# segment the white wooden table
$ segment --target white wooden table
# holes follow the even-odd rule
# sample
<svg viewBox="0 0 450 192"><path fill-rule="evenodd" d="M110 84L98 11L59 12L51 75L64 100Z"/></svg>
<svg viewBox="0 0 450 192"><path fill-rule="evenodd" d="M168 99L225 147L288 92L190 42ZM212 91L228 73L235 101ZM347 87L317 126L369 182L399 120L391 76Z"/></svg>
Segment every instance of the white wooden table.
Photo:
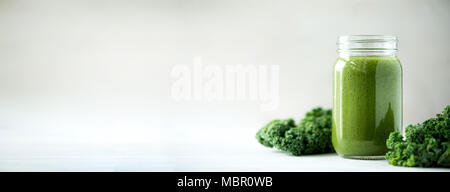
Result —
<svg viewBox="0 0 450 192"><path fill-rule="evenodd" d="M450 171L450 169L442 168L413 168L397 167L389 165L386 160L353 160L340 158L335 154L308 155L299 157L291 156L273 149L262 147L256 141L246 143L184 143L162 143L118 144L33 144L1 145L0 150L0 171L195 171L266 171L297 172L348 171L352 172L367 171L384 171L393 172L402 171L406 172L417 171Z"/></svg>

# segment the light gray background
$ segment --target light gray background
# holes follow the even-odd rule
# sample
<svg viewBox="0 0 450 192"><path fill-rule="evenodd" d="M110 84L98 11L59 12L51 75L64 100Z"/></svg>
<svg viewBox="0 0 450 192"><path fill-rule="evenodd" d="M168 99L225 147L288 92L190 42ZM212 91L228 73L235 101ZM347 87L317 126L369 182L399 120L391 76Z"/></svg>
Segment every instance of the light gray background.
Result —
<svg viewBox="0 0 450 192"><path fill-rule="evenodd" d="M450 0L342 0L338 1L312 0L304 1L246 0L227 1L207 0L149 1L61 1L53 0L26 1L0 0L0 157L7 159L27 158L86 157L131 156L142 155L150 158L147 170L212 170L221 166L211 163L209 167L194 167L202 161L190 161L179 157L199 158L215 152L234 158L257 149L266 155L268 150L260 147L252 137L262 125L273 118L302 117L305 112L316 106L331 107L331 76L332 64L337 56L335 43L338 35L357 34L386 34L399 36L399 56L403 64L404 78L404 125L421 122L439 112L450 103L449 77L450 19ZM174 101L170 95L170 87L173 81L170 77L171 68L178 64L192 65L194 56L202 56L204 64L221 65L280 65L280 104L277 110L262 112L257 101ZM11 160L0 163L1 170L17 170L24 166L23 170L62 170L58 163L48 163L40 167ZM96 170L91 164L79 169ZM102 163L99 167L117 165ZM262 158L257 155L248 158Z"/></svg>

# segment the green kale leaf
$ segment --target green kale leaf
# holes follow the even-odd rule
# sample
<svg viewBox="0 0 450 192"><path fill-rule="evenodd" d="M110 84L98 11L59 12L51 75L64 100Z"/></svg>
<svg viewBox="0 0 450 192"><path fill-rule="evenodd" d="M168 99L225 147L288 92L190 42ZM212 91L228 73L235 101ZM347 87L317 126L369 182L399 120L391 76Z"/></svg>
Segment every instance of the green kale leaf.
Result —
<svg viewBox="0 0 450 192"><path fill-rule="evenodd" d="M256 137L259 143L267 147L273 147L296 156L308 154L323 153L334 152L331 141L331 109L325 110L319 107L308 112L304 118L300 120L300 124L296 125L293 119L279 120L274 120L270 122L264 127L257 132Z"/></svg>
<svg viewBox="0 0 450 192"><path fill-rule="evenodd" d="M441 114L437 114L435 118L431 118L419 124L407 126L405 132L405 141L399 132L392 132L386 142L387 147L390 151L385 156L391 165L413 167L450 167L450 105L445 108Z"/></svg>

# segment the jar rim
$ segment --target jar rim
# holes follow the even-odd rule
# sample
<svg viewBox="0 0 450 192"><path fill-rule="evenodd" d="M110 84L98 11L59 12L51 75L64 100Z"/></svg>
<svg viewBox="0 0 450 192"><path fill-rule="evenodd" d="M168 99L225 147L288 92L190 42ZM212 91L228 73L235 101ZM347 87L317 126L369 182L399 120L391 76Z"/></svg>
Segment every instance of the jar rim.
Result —
<svg viewBox="0 0 450 192"><path fill-rule="evenodd" d="M391 35L343 35L338 37L338 43L352 42L353 43L360 43L379 42L390 42L394 41L394 42L398 41L398 40L397 36Z"/></svg>
<svg viewBox="0 0 450 192"><path fill-rule="evenodd" d="M380 51L384 50L389 51L397 51L398 44L398 40L397 36L391 35L344 35L342 36L338 36L337 47L338 45L338 52L341 51Z"/></svg>

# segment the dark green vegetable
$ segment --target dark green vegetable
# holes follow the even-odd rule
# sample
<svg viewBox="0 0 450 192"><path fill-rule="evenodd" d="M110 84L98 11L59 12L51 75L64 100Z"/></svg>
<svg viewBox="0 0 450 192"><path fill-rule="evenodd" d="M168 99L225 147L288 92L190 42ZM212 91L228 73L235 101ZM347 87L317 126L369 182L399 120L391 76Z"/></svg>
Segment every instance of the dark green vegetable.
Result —
<svg viewBox="0 0 450 192"><path fill-rule="evenodd" d="M437 114L436 118L431 118L420 124L412 125L407 126L405 132L405 140L403 140L402 135L398 132L391 133L387 142L387 146L390 151L386 154L386 158L391 165L414 167L450 167L450 105L443 110L442 114Z"/></svg>
<svg viewBox="0 0 450 192"><path fill-rule="evenodd" d="M295 127L295 123L293 119L289 119L285 120L274 120L270 122L264 127L257 132L256 137L259 142L263 145L267 147L274 147L280 146L284 137L285 133L285 132L294 127Z"/></svg>
<svg viewBox="0 0 450 192"><path fill-rule="evenodd" d="M334 152L331 141L331 110L325 110L321 108L316 108L306 114L305 118L301 120L297 127L293 119L279 120L274 120L270 122L264 127L257 132L256 137L261 144L267 147L274 147L280 150L285 151L296 156L307 154Z"/></svg>

